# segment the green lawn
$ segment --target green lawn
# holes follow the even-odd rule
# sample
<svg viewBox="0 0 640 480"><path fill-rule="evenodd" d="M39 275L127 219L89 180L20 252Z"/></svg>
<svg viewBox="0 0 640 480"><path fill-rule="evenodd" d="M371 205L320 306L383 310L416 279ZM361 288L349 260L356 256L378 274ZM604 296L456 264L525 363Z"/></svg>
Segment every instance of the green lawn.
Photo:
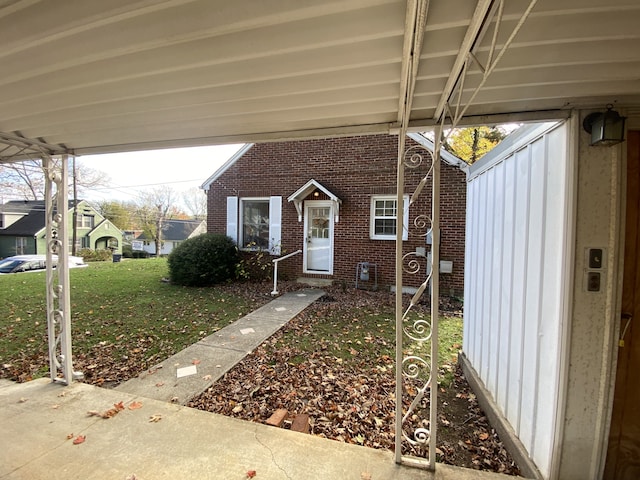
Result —
<svg viewBox="0 0 640 480"><path fill-rule="evenodd" d="M160 280L168 274L166 261L162 258L116 262L91 263L87 268L70 270L73 352L76 363L90 370L99 362L121 362L124 369L137 368L142 370L223 327L255 308L251 301L241 296L225 292L224 288L187 288L171 285ZM0 276L0 304L3 310L0 319L0 377L25 380L48 374L45 272Z"/></svg>
<svg viewBox="0 0 640 480"><path fill-rule="evenodd" d="M314 304L303 313L300 321L293 322L283 329L283 335L268 343L267 354L274 362L283 361L295 365L303 363L313 355L319 353L323 356L333 358L346 368L355 368L378 365L383 367L393 365L395 360L395 311L392 305L356 305L347 298L342 297L331 308L327 308L322 302ZM457 361L457 355L462 343L462 318L442 315L437 328L439 333L438 362L441 374L440 383L447 387L453 379L453 366ZM430 341L414 342L404 335L403 348L405 354L426 358L430 352ZM431 317L421 307L409 315L410 321L419 320L427 320Z"/></svg>
<svg viewBox="0 0 640 480"><path fill-rule="evenodd" d="M248 293L252 290L268 291L271 285L241 284L226 285L214 288L188 288L171 285L160 280L168 275L166 260L160 259L91 263L88 268L70 270L74 368L84 373L88 382L101 385L116 384L138 374L255 309L269 298L262 296L258 302ZM355 304L353 298L360 292L350 291L340 296L336 287L332 293L340 299L331 303L318 302L307 309L295 328L285 328L281 337L270 343L268 356L276 363L287 350L292 355L285 362L298 363L318 351L336 358L346 366L393 364L395 353L395 327L393 307L379 302L381 296L373 296L362 304ZM0 324L0 377L23 381L49 374L45 306L45 276L43 272L0 276L0 304L3 308ZM462 342L462 319L453 317L441 317L439 324L439 363L445 385L449 382L449 372ZM421 344L405 341L405 353L428 354L428 342ZM429 318L423 308L414 314L420 318Z"/></svg>

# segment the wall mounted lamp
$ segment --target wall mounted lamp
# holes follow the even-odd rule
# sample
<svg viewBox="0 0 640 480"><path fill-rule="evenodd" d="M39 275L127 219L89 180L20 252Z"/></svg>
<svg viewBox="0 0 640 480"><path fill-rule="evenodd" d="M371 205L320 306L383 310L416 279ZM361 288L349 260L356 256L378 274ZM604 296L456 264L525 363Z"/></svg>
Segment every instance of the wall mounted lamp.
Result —
<svg viewBox="0 0 640 480"><path fill-rule="evenodd" d="M618 144L624 141L625 127L626 118L619 115L619 113L613 110L613 105L607 105L607 112L596 112L588 114L583 121L583 127L585 131L591 135L591 141L590 145L595 146L610 146Z"/></svg>

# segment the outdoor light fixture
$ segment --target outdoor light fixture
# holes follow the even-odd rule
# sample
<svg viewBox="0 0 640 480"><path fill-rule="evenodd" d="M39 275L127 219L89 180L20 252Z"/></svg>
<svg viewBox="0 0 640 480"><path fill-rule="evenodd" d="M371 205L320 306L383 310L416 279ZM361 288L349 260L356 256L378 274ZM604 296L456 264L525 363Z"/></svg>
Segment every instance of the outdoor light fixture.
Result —
<svg viewBox="0 0 640 480"><path fill-rule="evenodd" d="M586 116L583 121L583 127L585 131L591 135L591 141L590 145L595 146L610 146L618 144L624 141L625 125L626 118L619 115L619 113L613 110L613 105L607 105L607 112L595 112Z"/></svg>

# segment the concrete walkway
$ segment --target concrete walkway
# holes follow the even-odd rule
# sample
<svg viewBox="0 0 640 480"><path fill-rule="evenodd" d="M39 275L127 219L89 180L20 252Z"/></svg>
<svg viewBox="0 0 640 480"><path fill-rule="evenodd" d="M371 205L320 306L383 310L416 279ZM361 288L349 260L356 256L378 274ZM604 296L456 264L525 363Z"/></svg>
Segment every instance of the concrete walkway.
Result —
<svg viewBox="0 0 640 480"><path fill-rule="evenodd" d="M171 357L141 375L118 386L115 390L156 400L184 404L204 391L258 346L312 303L324 295L323 291L315 289L307 289L285 294Z"/></svg>

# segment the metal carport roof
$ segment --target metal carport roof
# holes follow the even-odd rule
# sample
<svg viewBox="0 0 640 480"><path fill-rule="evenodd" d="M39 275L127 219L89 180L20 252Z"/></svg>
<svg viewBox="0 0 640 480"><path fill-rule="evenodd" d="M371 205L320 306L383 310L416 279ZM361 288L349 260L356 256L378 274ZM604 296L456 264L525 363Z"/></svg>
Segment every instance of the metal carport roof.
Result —
<svg viewBox="0 0 640 480"><path fill-rule="evenodd" d="M75 2L70 0L0 0L0 147L0 162L35 152L83 154L170 147L396 131L408 105L408 125L415 129L432 125L444 115L456 115L455 105L461 97L461 122L514 119L511 114L525 112L529 118L543 118L554 114L539 111L622 104L635 109L640 103L640 8L638 0L427 0L270 0L229 2L225 0L113 0Z"/></svg>

